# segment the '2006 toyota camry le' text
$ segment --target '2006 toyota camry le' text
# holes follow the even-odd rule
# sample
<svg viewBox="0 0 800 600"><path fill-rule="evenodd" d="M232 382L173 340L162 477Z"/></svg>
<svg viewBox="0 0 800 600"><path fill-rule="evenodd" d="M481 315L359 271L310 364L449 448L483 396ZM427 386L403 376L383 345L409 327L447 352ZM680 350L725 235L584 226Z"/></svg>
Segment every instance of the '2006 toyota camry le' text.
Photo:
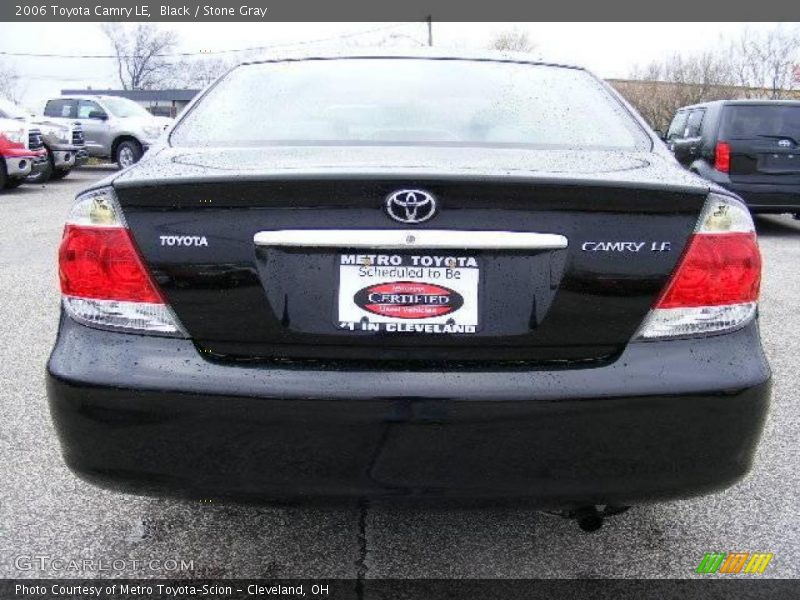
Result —
<svg viewBox="0 0 800 600"><path fill-rule="evenodd" d="M767 409L770 373L760 345L757 317L761 262L751 217L740 199L683 170L644 122L607 86L580 68L534 63L516 57L331 56L276 60L238 66L203 93L141 162L79 194L69 214L59 254L63 315L47 372L50 405L68 466L95 483L134 491L259 499L317 497L419 497L517 501L571 515L602 516L604 508L705 493L731 485L749 470Z"/></svg>

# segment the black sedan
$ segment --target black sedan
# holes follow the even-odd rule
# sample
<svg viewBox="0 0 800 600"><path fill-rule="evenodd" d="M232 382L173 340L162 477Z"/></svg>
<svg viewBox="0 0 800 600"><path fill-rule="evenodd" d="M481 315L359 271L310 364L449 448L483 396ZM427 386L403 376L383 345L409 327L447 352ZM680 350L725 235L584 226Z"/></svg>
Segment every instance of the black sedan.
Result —
<svg viewBox="0 0 800 600"><path fill-rule="evenodd" d="M517 501L574 515L597 515L597 505L613 507L711 492L733 484L749 470L768 406L770 372L761 348L757 320L761 261L751 216L738 198L683 170L640 117L606 85L582 69L499 56L366 56L274 60L237 66L183 112L161 147L153 148L141 162L79 195L68 218L59 256L63 308L59 332L47 369L50 406L69 467L100 485L142 492L263 499L313 497L421 497Z"/></svg>

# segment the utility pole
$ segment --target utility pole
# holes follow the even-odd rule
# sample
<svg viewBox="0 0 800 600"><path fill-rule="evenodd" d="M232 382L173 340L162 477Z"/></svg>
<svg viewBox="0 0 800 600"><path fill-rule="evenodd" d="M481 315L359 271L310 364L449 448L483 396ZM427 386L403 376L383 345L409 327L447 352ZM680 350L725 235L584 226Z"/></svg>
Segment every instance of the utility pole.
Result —
<svg viewBox="0 0 800 600"><path fill-rule="evenodd" d="M428 33L428 46L431 47L433 46L433 42L432 21L432 15L428 15L427 19Z"/></svg>

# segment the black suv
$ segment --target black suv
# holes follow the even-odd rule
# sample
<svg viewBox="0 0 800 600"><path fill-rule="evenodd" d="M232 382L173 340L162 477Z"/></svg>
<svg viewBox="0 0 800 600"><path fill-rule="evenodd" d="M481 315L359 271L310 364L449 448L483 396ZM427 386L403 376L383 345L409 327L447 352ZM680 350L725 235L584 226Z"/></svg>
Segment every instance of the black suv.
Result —
<svg viewBox="0 0 800 600"><path fill-rule="evenodd" d="M680 163L694 172L738 194L745 200L753 213L793 213L796 218L800 217L800 101L750 100L729 100L704 103L678 109L666 135L666 141Z"/></svg>

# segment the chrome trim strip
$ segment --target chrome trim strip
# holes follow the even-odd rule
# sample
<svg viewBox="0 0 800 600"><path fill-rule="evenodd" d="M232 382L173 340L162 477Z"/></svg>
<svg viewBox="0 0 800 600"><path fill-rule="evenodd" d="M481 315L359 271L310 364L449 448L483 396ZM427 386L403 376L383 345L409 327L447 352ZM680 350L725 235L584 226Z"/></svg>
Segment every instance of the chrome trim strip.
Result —
<svg viewBox="0 0 800 600"><path fill-rule="evenodd" d="M556 234L525 232L407 229L398 230L392 229L366 230L350 229L311 229L309 230L284 230L262 231L255 234L254 242L257 246L280 247L392 249L422 248L429 249L530 250L563 249L568 247L568 241L565 236Z"/></svg>

